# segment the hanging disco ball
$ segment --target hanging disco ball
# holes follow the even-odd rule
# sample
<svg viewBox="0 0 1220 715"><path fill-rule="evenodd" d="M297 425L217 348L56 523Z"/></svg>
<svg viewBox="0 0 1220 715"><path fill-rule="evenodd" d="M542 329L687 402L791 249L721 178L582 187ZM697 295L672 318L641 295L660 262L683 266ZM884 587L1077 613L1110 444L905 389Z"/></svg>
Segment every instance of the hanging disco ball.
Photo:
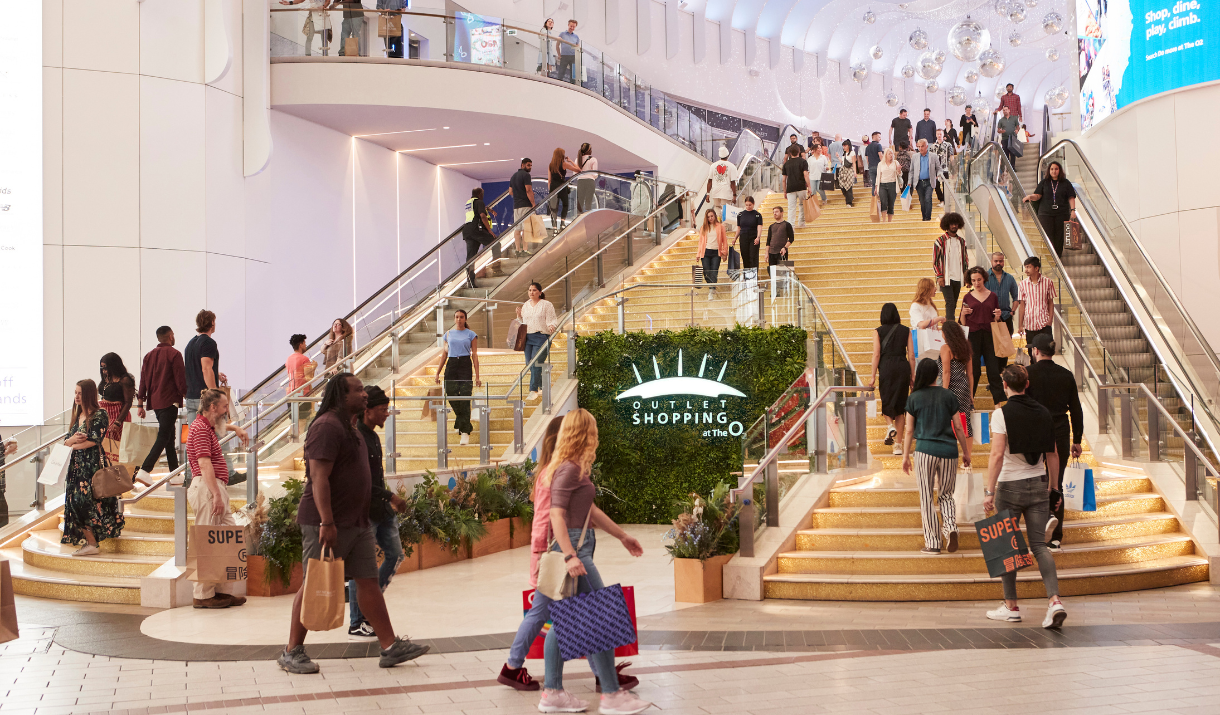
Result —
<svg viewBox="0 0 1220 715"><path fill-rule="evenodd" d="M899 99L897 95L892 92L888 92L885 97L886 104L890 107L896 107L899 103Z"/></svg>
<svg viewBox="0 0 1220 715"><path fill-rule="evenodd" d="M869 51L870 56L875 60L878 60L882 58L884 53L882 48L878 45L874 45Z"/></svg>
<svg viewBox="0 0 1220 715"><path fill-rule="evenodd" d="M947 98L949 103L953 106L959 107L965 104L967 95L965 89L960 86L956 85L947 90Z"/></svg>
<svg viewBox="0 0 1220 715"><path fill-rule="evenodd" d="M1042 20L1042 26L1047 35L1057 34L1062 28L1064 23L1063 17L1058 12L1049 12Z"/></svg>
<svg viewBox="0 0 1220 715"><path fill-rule="evenodd" d="M997 77L1005 68L1005 62L1002 55L997 51L993 49L989 49L982 52L979 58L980 64L979 71L982 76L989 78Z"/></svg>
<svg viewBox="0 0 1220 715"><path fill-rule="evenodd" d="M915 76L916 72L916 68L910 64L906 64L901 68L901 73L904 78L909 79Z"/></svg>
<svg viewBox="0 0 1220 715"><path fill-rule="evenodd" d="M928 47L929 39L927 32L918 28L909 35L909 43L912 48L916 50L923 50Z"/></svg>
<svg viewBox="0 0 1220 715"><path fill-rule="evenodd" d="M1053 62L1059 60L1059 53L1057 49L1053 47L1048 47L1045 52L1045 56L1047 60Z"/></svg>
<svg viewBox="0 0 1220 715"><path fill-rule="evenodd" d="M1009 0L996 0L994 8L997 15L1003 17L1007 17L1009 13Z"/></svg>
<svg viewBox="0 0 1220 715"><path fill-rule="evenodd" d="M952 27L948 35L948 44L950 52L958 59L964 62L975 61L983 48L983 26L969 17Z"/></svg>
<svg viewBox="0 0 1220 715"><path fill-rule="evenodd" d="M853 80L859 83L864 81L868 74L868 68L862 63L858 63L850 67Z"/></svg>
<svg viewBox="0 0 1220 715"><path fill-rule="evenodd" d="M1022 42L1022 36L1020 32L1014 31L1007 36L1007 41L1010 46L1015 48L1020 46Z"/></svg>
<svg viewBox="0 0 1220 715"><path fill-rule="evenodd" d="M997 100L1004 96L1006 93L1006 88L1002 86L996 86L995 96Z"/></svg>
<svg viewBox="0 0 1220 715"><path fill-rule="evenodd" d="M942 72L943 68L941 64L936 62L933 53L928 52L921 55L918 61L918 75L925 80L930 80L935 78Z"/></svg>
<svg viewBox="0 0 1220 715"><path fill-rule="evenodd" d="M1054 109L1060 108L1069 100L1069 93L1061 84L1049 90L1048 90L1044 97L1046 105Z"/></svg>
<svg viewBox="0 0 1220 715"><path fill-rule="evenodd" d="M939 86L938 82L934 81L930 81L925 84L925 91L928 93L934 93L939 90Z"/></svg>
<svg viewBox="0 0 1220 715"><path fill-rule="evenodd" d="M977 113L981 115L986 115L990 110L990 103L980 94L972 103L972 109Z"/></svg>
<svg viewBox="0 0 1220 715"><path fill-rule="evenodd" d="M1010 8L1008 17L1011 22L1016 23L1022 23L1026 18L1026 12L1024 6L1015 2Z"/></svg>
<svg viewBox="0 0 1220 715"><path fill-rule="evenodd" d="M979 79L979 75L978 71L974 69L970 69L965 73L964 78L967 83L972 84L976 83Z"/></svg>
<svg viewBox="0 0 1220 715"><path fill-rule="evenodd" d="M934 61L938 64L943 66L947 59L946 53L942 50L934 50L933 55Z"/></svg>
<svg viewBox="0 0 1220 715"><path fill-rule="evenodd" d="M863 22L870 25L875 23L877 19L876 14L869 10L863 15Z"/></svg>
<svg viewBox="0 0 1220 715"><path fill-rule="evenodd" d="M1024 0L1024 3L1027 8L1032 9L1038 6L1038 0Z"/></svg>

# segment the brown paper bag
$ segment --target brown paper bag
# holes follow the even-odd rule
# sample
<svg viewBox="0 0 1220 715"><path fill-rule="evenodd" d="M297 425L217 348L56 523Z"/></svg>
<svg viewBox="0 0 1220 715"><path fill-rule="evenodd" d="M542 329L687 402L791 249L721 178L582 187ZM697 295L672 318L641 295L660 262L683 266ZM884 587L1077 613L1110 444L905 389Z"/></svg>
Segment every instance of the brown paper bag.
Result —
<svg viewBox="0 0 1220 715"><path fill-rule="evenodd" d="M432 402L425 399L422 403L421 419L429 419L434 423L436 420L436 412L432 407ZM441 387L433 387L428 389L428 397L439 397L441 394Z"/></svg>
<svg viewBox="0 0 1220 715"><path fill-rule="evenodd" d="M117 458L112 461L122 464L142 463L151 451L153 445L156 441L158 428L153 426L141 424L136 422L125 423L118 450Z"/></svg>
<svg viewBox="0 0 1220 715"><path fill-rule="evenodd" d="M233 582L246 580L247 575L246 558L245 527L232 525L193 525L191 528L190 557L194 562L194 571L188 580L207 582Z"/></svg>
<svg viewBox="0 0 1220 715"><path fill-rule="evenodd" d="M879 195L873 195L870 204L870 220L875 223L880 221L880 204Z"/></svg>
<svg viewBox="0 0 1220 715"><path fill-rule="evenodd" d="M378 26L377 33L378 37L395 37L403 35L402 26L402 15L396 13L392 14L382 14L378 16Z"/></svg>
<svg viewBox="0 0 1220 715"><path fill-rule="evenodd" d="M540 215L536 214L531 214L524 223L524 227L525 231L524 240L530 243L540 243L547 240L547 234L544 221Z"/></svg>
<svg viewBox="0 0 1220 715"><path fill-rule="evenodd" d="M19 631L15 605L14 593L9 561L7 559L0 561L0 643L16 640L19 636Z"/></svg>
<svg viewBox="0 0 1220 715"><path fill-rule="evenodd" d="M360 56L359 45L359 38L349 36L344 41L344 55L348 57L355 57Z"/></svg>
<svg viewBox="0 0 1220 715"><path fill-rule="evenodd" d="M1006 324L1002 322L992 322L991 325L994 352L997 357L1006 358L1012 357L1016 355L1016 349Z"/></svg>
<svg viewBox="0 0 1220 715"><path fill-rule="evenodd" d="M323 559L310 559L307 565L302 590L303 594L300 612L301 623L308 631L328 631L342 626L345 619L344 561L333 557L333 553L324 552Z"/></svg>
<svg viewBox="0 0 1220 715"><path fill-rule="evenodd" d="M810 193L805 199L803 204L804 210L804 218L806 223L817 219L821 215L821 210L818 204L818 200L814 194Z"/></svg>

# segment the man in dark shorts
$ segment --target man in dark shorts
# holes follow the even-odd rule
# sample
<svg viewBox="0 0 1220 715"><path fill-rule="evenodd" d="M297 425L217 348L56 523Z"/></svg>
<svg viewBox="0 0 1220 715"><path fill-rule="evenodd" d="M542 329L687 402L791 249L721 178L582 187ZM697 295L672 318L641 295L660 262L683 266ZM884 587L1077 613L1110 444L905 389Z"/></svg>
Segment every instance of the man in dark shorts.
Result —
<svg viewBox="0 0 1220 715"><path fill-rule="evenodd" d="M383 595L379 588L375 538L369 520L372 480L368 454L363 438L353 424L356 417L365 413L367 397L361 380L350 373L341 373L329 382L316 416L310 425L304 448L307 465L306 487L297 513L303 537L303 561L307 569L310 559L321 559L323 548L345 563L345 579L355 581L360 610L375 631L381 646L380 667L387 668L423 655L430 648L412 643L408 638L395 636ZM306 653L303 644L307 631L300 619L304 589L300 589L294 599L289 642L277 661L282 670L295 674L312 674L320 671Z"/></svg>

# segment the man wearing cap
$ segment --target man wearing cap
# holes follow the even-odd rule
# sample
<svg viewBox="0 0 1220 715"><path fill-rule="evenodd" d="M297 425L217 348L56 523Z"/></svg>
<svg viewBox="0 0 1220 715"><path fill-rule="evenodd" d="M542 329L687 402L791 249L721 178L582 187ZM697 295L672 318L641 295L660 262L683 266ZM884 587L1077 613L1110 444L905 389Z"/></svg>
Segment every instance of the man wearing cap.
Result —
<svg viewBox="0 0 1220 715"><path fill-rule="evenodd" d="M384 464L381 440L375 430L384 426L389 413L389 398L379 386L368 386L365 390L367 397L367 406L362 416L355 423L366 445L372 479L372 493L369 512L370 524L377 544L385 556L378 570L378 584L384 593L404 557L395 511L402 512L406 507L404 500L386 488ZM349 580L348 587L349 591L350 613L349 636L360 638L376 638L375 631L360 611L354 585Z"/></svg>
<svg viewBox="0 0 1220 715"><path fill-rule="evenodd" d="M1051 336L1043 333L1035 335L1031 344L1034 361L1028 368L1029 384L1026 394L1048 409L1052 416L1059 465L1058 472L1060 486L1069 460L1069 436L1071 440L1070 456L1077 459L1082 453L1083 414L1076 381L1070 370L1054 362L1055 344ZM1063 499L1058 499L1058 506L1052 508L1052 515L1046 528L1047 546L1056 553L1061 547L1064 512ZM1056 500L1051 497L1052 506Z"/></svg>
<svg viewBox="0 0 1220 715"><path fill-rule="evenodd" d="M737 191L736 183L739 177L736 166L728 161L729 151L723 144L719 149L719 160L711 165L709 169L707 188L709 202L713 209L728 204L735 203Z"/></svg>

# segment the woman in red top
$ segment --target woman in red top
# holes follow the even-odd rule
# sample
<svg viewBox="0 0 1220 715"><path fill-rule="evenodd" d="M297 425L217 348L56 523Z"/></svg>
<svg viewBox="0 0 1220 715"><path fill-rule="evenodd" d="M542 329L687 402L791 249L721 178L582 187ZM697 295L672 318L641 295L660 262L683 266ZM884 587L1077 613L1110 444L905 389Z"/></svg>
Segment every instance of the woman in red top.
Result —
<svg viewBox="0 0 1220 715"><path fill-rule="evenodd" d="M990 323L1000 321L1001 313L998 302L998 296L986 288L986 269L977 266L969 269L967 276L973 288L962 300L960 323L968 328L970 345L974 355L982 357L988 376L988 388L996 405L1006 401L1000 375L999 362L995 353ZM977 369L973 374L972 396L976 393L981 374Z"/></svg>

